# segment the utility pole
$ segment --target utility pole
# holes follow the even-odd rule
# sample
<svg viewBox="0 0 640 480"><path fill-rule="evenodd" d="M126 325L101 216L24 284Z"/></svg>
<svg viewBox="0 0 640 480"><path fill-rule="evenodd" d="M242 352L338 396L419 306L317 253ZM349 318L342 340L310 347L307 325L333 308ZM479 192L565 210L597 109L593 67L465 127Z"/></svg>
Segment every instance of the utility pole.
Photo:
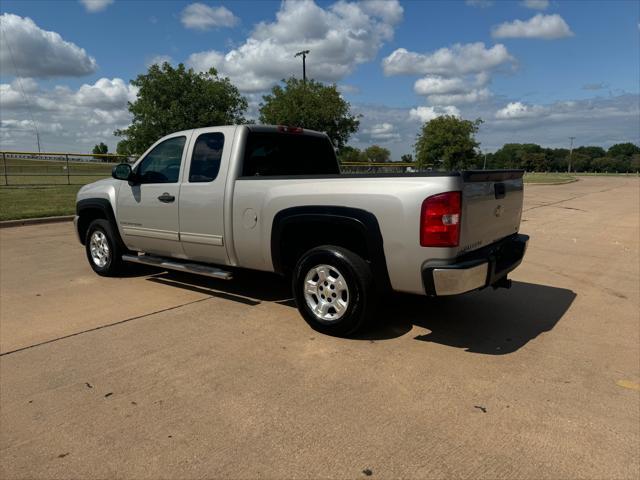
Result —
<svg viewBox="0 0 640 480"><path fill-rule="evenodd" d="M293 56L295 57L302 56L303 62L303 83L307 84L306 83L306 57L310 52L310 50L305 50L298 52Z"/></svg>
<svg viewBox="0 0 640 480"><path fill-rule="evenodd" d="M486 170L486 167L487 155L488 154L484 153L484 157L483 170Z"/></svg>
<svg viewBox="0 0 640 480"><path fill-rule="evenodd" d="M573 143L576 137L572 136L569 137L570 141L570 151L568 165L568 173L571 173L572 161L572 155L573 147Z"/></svg>
<svg viewBox="0 0 640 480"><path fill-rule="evenodd" d="M36 138L37 142L38 153L41 153L41 149L39 133L37 127L37 126L34 121L34 123L33 123L35 130L36 134Z"/></svg>

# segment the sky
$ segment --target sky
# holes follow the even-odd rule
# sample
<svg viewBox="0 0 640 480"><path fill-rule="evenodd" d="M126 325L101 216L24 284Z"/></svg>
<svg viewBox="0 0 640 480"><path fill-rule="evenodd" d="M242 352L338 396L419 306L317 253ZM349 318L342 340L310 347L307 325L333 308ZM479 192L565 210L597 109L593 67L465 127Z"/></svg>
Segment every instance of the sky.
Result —
<svg viewBox="0 0 640 480"><path fill-rule="evenodd" d="M261 97L285 77L302 75L301 61L293 53L308 48L307 76L336 85L355 113L361 115L359 130L348 143L361 148L375 143L390 149L394 160L411 151L422 123L443 114L483 120L478 136L483 152L495 151L506 143L535 143L551 147L568 147L570 136L576 137L575 144L608 146L622 142L640 143L640 1L483 0L449 1L388 0L202 1L102 0L28 1L3 0L0 4L0 150L35 150L34 122L38 126L42 151L87 152L101 140L113 151L119 138L112 131L130 124L127 102L136 100L136 89L128 82L157 62L183 63L201 72L213 67L229 78L249 100L248 118L257 119Z"/></svg>

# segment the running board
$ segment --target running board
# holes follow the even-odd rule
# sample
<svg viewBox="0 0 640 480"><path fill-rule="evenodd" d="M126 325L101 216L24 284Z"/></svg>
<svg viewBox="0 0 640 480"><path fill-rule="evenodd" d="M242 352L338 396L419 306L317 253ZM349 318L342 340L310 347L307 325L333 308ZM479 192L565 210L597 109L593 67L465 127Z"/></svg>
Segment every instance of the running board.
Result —
<svg viewBox="0 0 640 480"><path fill-rule="evenodd" d="M172 270L200 275L223 280L231 280L233 277L231 272L222 270L222 269L194 263L184 263L177 261L164 258L147 255L130 255L126 254L121 257L123 261L158 267L163 269Z"/></svg>

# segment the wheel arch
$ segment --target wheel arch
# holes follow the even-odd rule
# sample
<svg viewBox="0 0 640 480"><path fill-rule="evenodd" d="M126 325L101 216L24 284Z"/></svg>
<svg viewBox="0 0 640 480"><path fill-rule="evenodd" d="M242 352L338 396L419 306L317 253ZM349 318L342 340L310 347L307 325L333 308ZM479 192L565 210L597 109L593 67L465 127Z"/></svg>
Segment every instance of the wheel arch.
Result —
<svg viewBox="0 0 640 480"><path fill-rule="evenodd" d="M120 236L112 206L109 200L100 198L90 198L77 201L76 207L76 214L78 217L77 228L80 241L84 246L87 231L91 222L97 219L105 219L112 225L118 241L123 244L122 240Z"/></svg>
<svg viewBox="0 0 640 480"><path fill-rule="evenodd" d="M336 245L352 251L369 262L379 287L391 289L384 250L383 239L378 221L374 214L363 209L340 206L302 206L284 209L276 214L273 221L271 235L271 254L274 271L281 274L288 274L293 268L300 255L311 248L323 245Z"/></svg>

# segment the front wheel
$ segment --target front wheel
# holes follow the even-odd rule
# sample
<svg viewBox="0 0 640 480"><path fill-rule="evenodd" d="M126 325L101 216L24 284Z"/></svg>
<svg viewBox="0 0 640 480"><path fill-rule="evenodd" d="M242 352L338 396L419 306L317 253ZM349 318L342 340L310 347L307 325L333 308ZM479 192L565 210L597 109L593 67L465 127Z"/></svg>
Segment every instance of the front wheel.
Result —
<svg viewBox="0 0 640 480"><path fill-rule="evenodd" d="M364 329L373 316L375 296L373 276L369 264L358 255L344 248L333 246L322 246L311 249L300 258L294 270L293 279L293 292L299 311L312 328L323 333L336 336L348 336Z"/></svg>
<svg viewBox="0 0 640 480"><path fill-rule="evenodd" d="M122 256L123 250L120 245L112 226L107 220L101 219L97 219L90 223L85 241L86 254L90 265L96 273L102 276L115 276L122 272L123 266Z"/></svg>

